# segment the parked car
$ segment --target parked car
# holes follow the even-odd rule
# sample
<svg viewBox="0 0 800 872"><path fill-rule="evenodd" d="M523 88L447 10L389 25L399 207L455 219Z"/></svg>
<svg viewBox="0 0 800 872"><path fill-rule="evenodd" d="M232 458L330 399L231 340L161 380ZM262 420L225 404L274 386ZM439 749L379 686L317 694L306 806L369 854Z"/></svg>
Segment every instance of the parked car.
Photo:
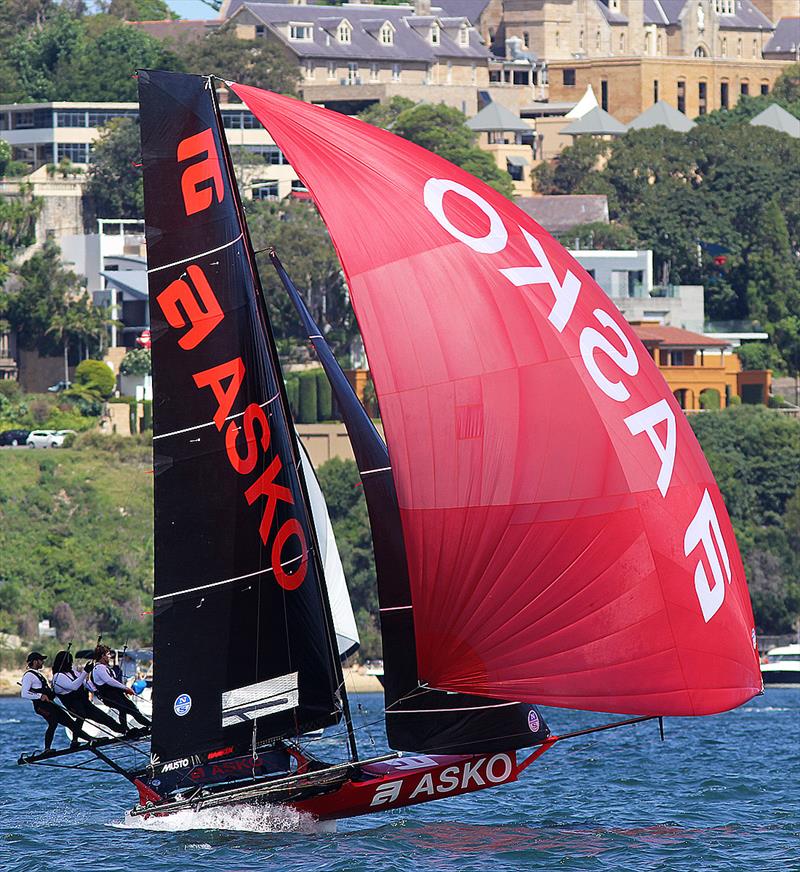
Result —
<svg viewBox="0 0 800 872"><path fill-rule="evenodd" d="M74 434L75 430L35 430L30 433L27 438L26 443L31 448L51 448L61 447L64 443L65 439L68 434Z"/></svg>
<svg viewBox="0 0 800 872"><path fill-rule="evenodd" d="M55 384L48 387L47 390L49 392L57 393L70 388L72 383L68 381L61 380Z"/></svg>
<svg viewBox="0 0 800 872"><path fill-rule="evenodd" d="M22 429L12 429L0 433L0 446L7 445L16 446L25 444L30 431Z"/></svg>

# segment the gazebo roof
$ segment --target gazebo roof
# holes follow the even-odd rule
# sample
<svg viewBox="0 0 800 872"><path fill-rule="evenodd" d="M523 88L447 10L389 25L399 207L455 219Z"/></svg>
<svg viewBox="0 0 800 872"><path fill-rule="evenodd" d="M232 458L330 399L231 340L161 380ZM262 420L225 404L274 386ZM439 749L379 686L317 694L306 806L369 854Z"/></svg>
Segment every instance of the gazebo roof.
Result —
<svg viewBox="0 0 800 872"><path fill-rule="evenodd" d="M786 133L795 138L800 138L800 120L776 103L773 103L753 118L751 119L750 124L754 126L765 126Z"/></svg>
<svg viewBox="0 0 800 872"><path fill-rule="evenodd" d="M673 131L680 132L689 132L696 124L664 100L659 100L628 124L628 130L644 129L659 126L664 126Z"/></svg>
<svg viewBox="0 0 800 872"><path fill-rule="evenodd" d="M530 132L531 126L510 110L499 103L492 101L472 118L466 121L466 125L474 131L481 132L498 131L521 132Z"/></svg>
<svg viewBox="0 0 800 872"><path fill-rule="evenodd" d="M583 134L596 135L623 135L626 131L626 126L598 106L591 110L582 117L574 121L561 130L562 134L575 136Z"/></svg>

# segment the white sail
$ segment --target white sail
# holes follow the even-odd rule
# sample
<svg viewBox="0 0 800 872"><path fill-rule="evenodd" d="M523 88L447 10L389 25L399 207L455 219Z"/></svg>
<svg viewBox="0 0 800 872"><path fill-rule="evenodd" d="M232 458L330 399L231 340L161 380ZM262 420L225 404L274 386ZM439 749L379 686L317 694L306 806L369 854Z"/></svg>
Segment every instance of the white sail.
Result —
<svg viewBox="0 0 800 872"><path fill-rule="evenodd" d="M339 655L343 659L354 652L359 646L359 636L343 569L326 503L308 454L298 434L298 442L301 449L302 469L305 480L313 517L333 619Z"/></svg>

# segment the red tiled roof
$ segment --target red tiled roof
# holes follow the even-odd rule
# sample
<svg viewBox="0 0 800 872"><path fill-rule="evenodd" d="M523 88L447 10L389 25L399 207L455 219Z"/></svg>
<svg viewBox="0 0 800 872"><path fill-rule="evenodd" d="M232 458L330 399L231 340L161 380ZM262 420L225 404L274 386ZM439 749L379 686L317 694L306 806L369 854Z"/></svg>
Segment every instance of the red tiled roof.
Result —
<svg viewBox="0 0 800 872"><path fill-rule="evenodd" d="M725 340L715 339L700 334L674 327L655 324L631 324L632 328L638 337L643 343L669 347L696 348L717 348L721 350L731 344Z"/></svg>

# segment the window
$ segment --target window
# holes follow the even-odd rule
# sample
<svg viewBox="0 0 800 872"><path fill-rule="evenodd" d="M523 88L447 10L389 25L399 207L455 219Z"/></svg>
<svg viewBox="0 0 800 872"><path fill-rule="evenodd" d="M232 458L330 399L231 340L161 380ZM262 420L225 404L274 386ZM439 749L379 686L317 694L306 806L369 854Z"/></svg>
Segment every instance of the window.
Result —
<svg viewBox="0 0 800 872"><path fill-rule="evenodd" d="M293 179L291 183L291 188L292 192L305 192L308 190L302 181L298 179Z"/></svg>
<svg viewBox="0 0 800 872"><path fill-rule="evenodd" d="M430 39L432 45L440 45L440 29L438 23L434 22L435 23L431 26Z"/></svg>
<svg viewBox="0 0 800 872"><path fill-rule="evenodd" d="M255 182L252 187L252 196L254 200L278 200L278 181L268 181L266 182Z"/></svg>
<svg viewBox="0 0 800 872"><path fill-rule="evenodd" d="M653 80L653 103L657 103L659 99L659 84L658 80Z"/></svg>
<svg viewBox="0 0 800 872"><path fill-rule="evenodd" d="M264 37L266 34L266 25L255 25L255 37Z"/></svg>
<svg viewBox="0 0 800 872"><path fill-rule="evenodd" d="M609 0L609 7L611 11L618 12L620 11L619 0Z"/></svg>
<svg viewBox="0 0 800 872"><path fill-rule="evenodd" d="M723 58L727 56L727 38L722 37L720 45L720 53Z"/></svg>
<svg viewBox="0 0 800 872"><path fill-rule="evenodd" d="M698 115L704 115L707 113L707 82L700 82L698 85Z"/></svg>
<svg viewBox="0 0 800 872"><path fill-rule="evenodd" d="M31 111L21 111L13 113L13 123L14 129L29 129L34 127L34 113Z"/></svg>
<svg viewBox="0 0 800 872"><path fill-rule="evenodd" d="M474 63L472 63L471 68L471 80L472 84L477 84L477 65Z"/></svg>
<svg viewBox="0 0 800 872"><path fill-rule="evenodd" d="M604 111L608 111L608 80L601 80L601 107Z"/></svg>
<svg viewBox="0 0 800 872"><path fill-rule="evenodd" d="M657 36L656 47L657 54L661 55L663 46L663 38L660 32Z"/></svg>
<svg viewBox="0 0 800 872"><path fill-rule="evenodd" d="M463 47L469 46L469 28L465 25L461 25L459 32L459 45ZM529 43L525 42L526 48ZM525 35L527 39L527 34L525 34Z"/></svg>
<svg viewBox="0 0 800 872"><path fill-rule="evenodd" d="M248 111L222 111L223 127L227 129L257 129L260 127L254 115Z"/></svg>
<svg viewBox="0 0 800 872"><path fill-rule="evenodd" d="M708 57L706 49L702 46L698 46L694 51L694 57Z"/></svg>
<svg viewBox="0 0 800 872"><path fill-rule="evenodd" d="M742 38L739 38L737 42L737 57L739 58L743 57L743 42Z"/></svg>
<svg viewBox="0 0 800 872"><path fill-rule="evenodd" d="M330 80L335 80L336 76L336 63L332 61L329 61L327 67L327 78Z"/></svg>
<svg viewBox="0 0 800 872"><path fill-rule="evenodd" d="M648 56L651 52L652 35L649 31L645 33L644 51Z"/></svg>
<svg viewBox="0 0 800 872"><path fill-rule="evenodd" d="M555 44L556 48L560 48L560 32L556 30L555 35Z"/></svg>
<svg viewBox="0 0 800 872"><path fill-rule="evenodd" d="M286 159L279 147L276 145L268 145L263 147L262 154L269 165L283 165L287 163Z"/></svg>
<svg viewBox="0 0 800 872"><path fill-rule="evenodd" d="M619 50L624 53L625 49L625 36L624 32L619 34Z"/></svg>
<svg viewBox="0 0 800 872"><path fill-rule="evenodd" d="M306 80L313 80L315 71L313 61L309 60L306 60L304 66L304 76Z"/></svg>
<svg viewBox="0 0 800 872"><path fill-rule="evenodd" d="M379 81L379 68L377 63L371 63L370 68L370 81L375 82Z"/></svg>
<svg viewBox="0 0 800 872"><path fill-rule="evenodd" d="M740 87L740 94L743 96L749 96L749 82L741 82Z"/></svg>
<svg viewBox="0 0 800 872"><path fill-rule="evenodd" d="M721 108L728 109L729 107L729 82L721 82L720 87L720 104Z"/></svg>
<svg viewBox="0 0 800 872"><path fill-rule="evenodd" d="M584 47L584 31L581 29L579 33L579 50L583 51Z"/></svg>
<svg viewBox="0 0 800 872"><path fill-rule="evenodd" d="M719 15L730 15L734 14L734 0L714 0L714 6L715 12Z"/></svg>
<svg viewBox="0 0 800 872"><path fill-rule="evenodd" d="M576 73L574 68L566 68L562 70L562 77L563 85L570 87L575 86L576 82Z"/></svg>
<svg viewBox="0 0 800 872"><path fill-rule="evenodd" d="M358 71L359 67L357 62L348 62L348 73L347 80L350 85L356 84L360 84L362 82L358 76Z"/></svg>
<svg viewBox="0 0 800 872"><path fill-rule="evenodd" d="M289 28L289 38L293 41L313 41L313 25L304 23L290 23Z"/></svg>
<svg viewBox="0 0 800 872"><path fill-rule="evenodd" d="M86 143L59 143L57 147L56 163L64 159L70 160L74 163L80 163L84 164L89 162L89 145Z"/></svg>
<svg viewBox="0 0 800 872"><path fill-rule="evenodd" d="M379 40L384 45L394 45L394 28L391 23L387 21L382 26L379 33Z"/></svg>
<svg viewBox="0 0 800 872"><path fill-rule="evenodd" d="M452 84L452 61L447 61L446 82L448 84Z"/></svg>
<svg viewBox="0 0 800 872"><path fill-rule="evenodd" d="M56 127L86 127L87 123L85 110L60 110L56 112Z"/></svg>
<svg viewBox="0 0 800 872"><path fill-rule="evenodd" d="M352 37L352 29L350 25L347 21L342 21L337 29L337 39L339 43L346 44L350 44Z"/></svg>
<svg viewBox="0 0 800 872"><path fill-rule="evenodd" d="M595 46L597 50L600 50L601 46L601 32L598 30L596 33Z"/></svg>
<svg viewBox="0 0 800 872"><path fill-rule="evenodd" d="M679 81L677 84L677 108L681 113L686 114L686 81Z"/></svg>
<svg viewBox="0 0 800 872"><path fill-rule="evenodd" d="M401 65L398 63L392 63L392 82L399 82L401 79Z"/></svg>
<svg viewBox="0 0 800 872"><path fill-rule="evenodd" d="M526 49L530 47L530 39L529 32L525 31L524 33L523 31L523 42L524 46Z"/></svg>
<svg viewBox="0 0 800 872"><path fill-rule="evenodd" d="M752 57L759 57L759 44L758 39L753 39L752 44Z"/></svg>
<svg viewBox="0 0 800 872"><path fill-rule="evenodd" d="M768 95L769 93L769 84L767 83L761 83L760 88L760 93L763 97L763 95Z"/></svg>

